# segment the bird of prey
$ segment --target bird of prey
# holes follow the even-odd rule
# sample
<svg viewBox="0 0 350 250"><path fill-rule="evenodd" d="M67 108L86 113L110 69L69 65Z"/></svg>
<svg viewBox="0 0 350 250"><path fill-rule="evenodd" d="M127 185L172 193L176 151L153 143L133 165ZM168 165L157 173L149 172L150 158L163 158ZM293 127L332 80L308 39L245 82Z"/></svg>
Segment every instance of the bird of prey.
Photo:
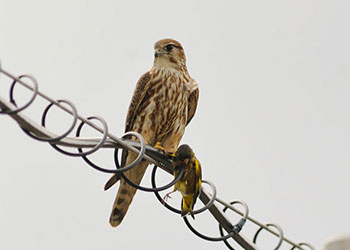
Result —
<svg viewBox="0 0 350 250"><path fill-rule="evenodd" d="M193 151L187 144L182 144L178 149L175 154L174 165L174 175L175 179L179 174L182 167L184 170L183 174L179 181L174 185L174 191L170 192L180 191L183 197L182 201L181 214L183 216L190 214L194 220L193 208L200 191L202 179L201 166ZM170 193L165 196L170 197L169 196Z"/></svg>
<svg viewBox="0 0 350 250"><path fill-rule="evenodd" d="M189 74L186 65L186 60L183 47L179 42L171 39L164 39L155 43L154 47L155 53L154 63L152 69L141 76L137 83L128 111L125 127L125 132L131 131L135 131L141 134L145 140L146 144L153 146L157 144L162 145L166 153L172 153L176 152L180 141L184 133L185 128L194 116L196 110L199 94L198 84ZM114 227L118 226L122 221L137 190L121 179L119 189L112 210L110 217L110 224ZM138 165L123 174L136 184L140 183L148 164L146 161L141 161ZM122 157L122 165L128 165L137 158L135 153L124 150ZM105 191L119 180L118 175L114 175L105 185Z"/></svg>

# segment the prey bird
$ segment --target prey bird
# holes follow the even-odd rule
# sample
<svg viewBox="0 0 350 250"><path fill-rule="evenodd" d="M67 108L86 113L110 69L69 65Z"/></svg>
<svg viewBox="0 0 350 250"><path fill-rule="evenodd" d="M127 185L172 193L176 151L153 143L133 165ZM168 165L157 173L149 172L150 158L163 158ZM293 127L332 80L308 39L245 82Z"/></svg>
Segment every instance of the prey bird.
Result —
<svg viewBox="0 0 350 250"><path fill-rule="evenodd" d="M191 120L195 113L199 96L198 84L189 74L186 65L186 60L183 47L179 42L171 39L164 39L155 43L154 47L155 53L154 63L152 68L140 77L138 81L128 110L125 127L125 132L131 131L135 131L141 134L145 140L146 144L153 146L161 145L165 152L169 154L176 152L186 126ZM118 226L122 221L125 216L135 194L136 190L121 179L119 189L112 210L110 217L110 224L114 227ZM148 162L143 160L136 166L130 170L125 172L125 176L135 183L139 184L145 172ZM135 153L124 150L122 156L122 165L127 165L134 161L136 157ZM116 183L119 179L118 175L114 175L105 185L105 191Z"/></svg>
<svg viewBox="0 0 350 250"><path fill-rule="evenodd" d="M190 214L194 220L194 215L193 208L196 202L197 198L200 193L201 188L202 178L201 166L193 151L187 144L182 144L178 149L175 154L174 163L174 177L176 178L179 174L183 167L183 174L179 181L178 180L174 186L174 190L166 195L164 199L168 198L170 193L172 193L179 190L183 198L181 208L181 215L184 216Z"/></svg>

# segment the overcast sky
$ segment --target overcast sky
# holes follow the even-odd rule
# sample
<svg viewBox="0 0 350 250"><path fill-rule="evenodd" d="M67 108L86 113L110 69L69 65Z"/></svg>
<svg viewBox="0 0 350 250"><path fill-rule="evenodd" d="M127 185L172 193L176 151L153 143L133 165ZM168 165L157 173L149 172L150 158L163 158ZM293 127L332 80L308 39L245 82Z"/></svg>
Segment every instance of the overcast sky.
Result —
<svg viewBox="0 0 350 250"><path fill-rule="evenodd" d="M180 41L185 49L189 73L199 82L200 99L196 115L187 129L182 141L191 145L202 164L203 177L216 183L219 197L226 200L241 199L248 203L251 216L265 223L275 222L283 228L286 236L295 241L309 242L319 250L329 237L349 231L350 119L350 2L346 0L188 1L32 1L0 0L0 60L4 69L15 74L30 73L36 77L41 91L56 99L66 98L74 102L82 116L99 115L107 120L111 134L123 135L125 117L134 87L140 75L151 68L153 61L153 44L158 40L169 37ZM0 116L0 141L1 163L0 186L0 249L170 249L227 249L224 244L204 241L191 233L179 216L165 209L151 193L138 192L121 227L111 228L108 220L117 187L105 193L102 188L109 176L89 168L82 160L61 155L45 143L34 141L24 134L10 117ZM210 215L196 216L196 225L200 231L213 236L218 235L217 225ZM70 123L69 117L49 115L49 123L54 131L63 131ZM40 113L48 103L38 100L25 114L40 123ZM112 151L100 152L94 158L103 166L112 167ZM0 74L0 96L7 99L10 82ZM270 250L277 240L265 233L258 242ZM18 101L23 103L29 94L17 85L16 90ZM241 232L251 238L255 228L248 226ZM172 202L177 206L179 194L175 194ZM149 178L145 177L143 185L149 185ZM232 222L239 218L231 213ZM282 249L291 249L286 243Z"/></svg>

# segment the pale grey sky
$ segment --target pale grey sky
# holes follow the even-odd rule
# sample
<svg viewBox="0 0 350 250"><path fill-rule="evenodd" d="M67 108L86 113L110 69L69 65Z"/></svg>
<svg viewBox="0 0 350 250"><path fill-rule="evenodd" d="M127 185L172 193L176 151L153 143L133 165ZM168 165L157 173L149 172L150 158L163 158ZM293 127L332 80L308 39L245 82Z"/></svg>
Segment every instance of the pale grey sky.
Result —
<svg viewBox="0 0 350 250"><path fill-rule="evenodd" d="M37 78L40 90L54 98L73 100L82 116L99 115L105 118L113 135L122 135L127 108L137 79L153 65L153 42L168 37L181 41L185 49L190 74L200 83L200 100L196 115L186 131L182 142L191 145L202 163L204 179L209 179L216 184L219 196L226 200L241 199L247 202L252 216L265 223L274 222L283 227L286 236L293 240L310 242L319 250L328 237L349 231L350 216L349 180L350 150L350 46L350 2L346 0L249 1L32 1L0 0L0 58L3 68L15 74L31 73ZM44 143L29 139L8 116L0 116L0 147L2 154L0 182L0 249L135 249L140 248L165 249L226 249L225 244L208 242L193 235L187 228L180 217L164 209L151 193L138 192L124 221L119 228L111 228L107 221L117 188L104 193L103 186L108 176L89 168L82 160L63 156ZM200 230L214 236L218 233L217 226L210 216L197 215L196 222ZM36 120L47 103L39 101L25 113ZM95 157L101 165L112 166L112 152L102 152ZM0 95L7 98L9 82L0 74ZM261 237L271 249L276 240L267 234ZM51 123L62 123L60 116L51 115ZM16 87L19 96L27 94ZM150 184L147 177L142 184ZM253 233L247 228L247 236Z"/></svg>

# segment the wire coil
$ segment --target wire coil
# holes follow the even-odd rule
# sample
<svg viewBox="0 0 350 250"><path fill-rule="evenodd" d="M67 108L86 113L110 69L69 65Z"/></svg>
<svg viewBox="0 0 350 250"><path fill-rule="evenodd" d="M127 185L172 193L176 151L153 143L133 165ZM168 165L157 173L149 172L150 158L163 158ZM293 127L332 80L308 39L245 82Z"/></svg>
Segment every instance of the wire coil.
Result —
<svg viewBox="0 0 350 250"><path fill-rule="evenodd" d="M282 244L283 242L283 232L282 228L279 225L275 224L269 223L265 225L268 227L273 227L277 229L278 231L279 237L279 241L275 248L274 249L274 250L278 250ZM257 238L259 234L264 228L265 227L260 227L255 234L253 240L254 244L255 242L256 244Z"/></svg>
<svg viewBox="0 0 350 250"><path fill-rule="evenodd" d="M5 114L9 115L17 121L24 132L34 139L41 141L48 142L54 149L63 154L75 157L81 157L90 166L99 171L107 173L113 173L124 179L128 184L138 189L148 192L153 192L162 205L171 211L175 213L181 214L181 210L171 206L162 199L159 192L167 189L171 187L181 178L184 171L181 170L179 175L166 185L158 187L156 183L156 172L159 167L172 174L172 161L161 152L158 152L146 145L144 139L140 134L132 131L125 133L120 139L109 133L107 123L103 118L96 116L91 116L86 118L80 117L74 104L68 100L63 99L55 100L42 93L38 89L38 84L36 80L33 76L27 74L16 77L9 73L3 69L0 60L0 73L13 80L9 93L9 102L3 101L0 97L0 114ZM241 245L249 246L245 249L257 249L255 245L260 232L264 229L278 237L279 241L274 250L279 249L284 242L289 243L292 250L297 248L302 250L304 246L313 250L315 248L307 243L297 243L285 238L282 228L275 224L263 224L248 216L249 212L248 206L244 201L238 200L234 200L228 203L217 197L217 191L215 185L208 180L203 180L202 183L209 185L212 191L203 207L194 209L194 214L198 214L208 210L215 216L214 212L221 214L224 219L218 220L220 236L217 237L207 236L201 233L194 228L186 216L183 217L185 223L190 230L197 236L210 241L223 241L229 249L235 249L228 243L227 239L232 237ZM65 132L60 135L56 135L45 128L47 115L53 105L74 116L70 126ZM124 172L129 170L136 166L144 159L154 165L151 176L151 183L152 187L146 187L135 184L124 175ZM50 102L43 111L41 119L41 126L28 122L20 112L26 109L34 102L38 95ZM114 147L114 168L106 168L99 166L86 157L105 147ZM32 95L28 102L19 108L17 106L14 96L14 88L17 83L32 91ZM243 242L244 239L238 237L247 221L255 223L259 228L254 235L253 242ZM101 138L88 141L80 139L81 131L84 125L88 125L98 131L102 134ZM118 152L119 148L137 153L136 159L130 164L126 166L121 166L118 157ZM234 211L242 216L236 224L232 225L223 215L228 209ZM64 150L58 145L64 145L68 143L77 149L75 153ZM232 206L235 204L240 204L244 209L243 213ZM91 120L97 120L102 124L102 128L91 122ZM138 142L125 139L131 136L137 138ZM73 132L76 127L75 137L71 138L67 136ZM32 86L23 81L24 78L30 79ZM217 206L218 203L224 206L221 213ZM203 195L207 195L206 191L202 185L201 190ZM271 227L277 229L278 233L272 230ZM62 103L67 104L69 108L65 107ZM78 120L80 120L80 124L77 126ZM83 148L89 149L83 152ZM224 229L228 232L224 235Z"/></svg>
<svg viewBox="0 0 350 250"><path fill-rule="evenodd" d="M38 93L38 85L37 81L33 76L26 74L27 75L22 75L17 78L20 79L21 79L25 77L29 78L32 82L34 86L33 90L33 94L29 101L24 105L21 107L11 111L3 112L10 115L13 114L15 114L25 109L31 105L34 101ZM13 96L14 87L18 80L16 79L15 79L12 84L10 90L10 98L11 102L15 104L15 102Z"/></svg>

